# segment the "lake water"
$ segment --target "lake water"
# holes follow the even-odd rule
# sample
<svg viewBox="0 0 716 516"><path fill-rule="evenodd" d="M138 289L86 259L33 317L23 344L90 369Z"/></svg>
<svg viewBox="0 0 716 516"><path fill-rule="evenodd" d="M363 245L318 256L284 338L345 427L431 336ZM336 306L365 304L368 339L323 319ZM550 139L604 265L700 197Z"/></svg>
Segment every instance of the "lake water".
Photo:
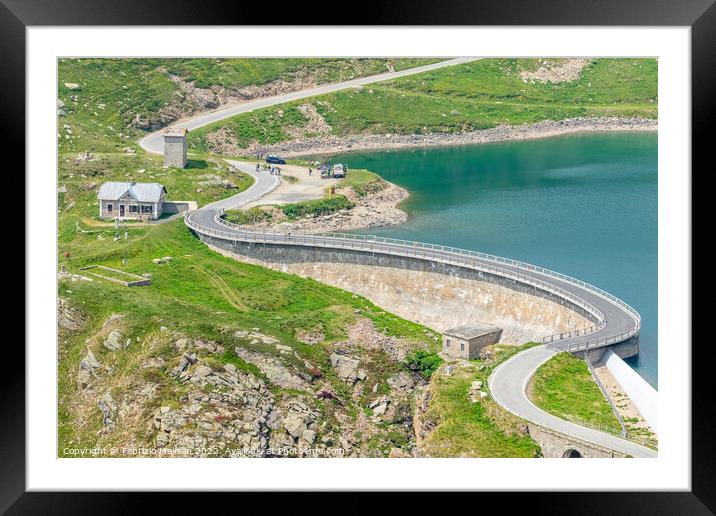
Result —
<svg viewBox="0 0 716 516"><path fill-rule="evenodd" d="M658 380L657 286L657 133L587 133L537 140L437 148L347 153L333 158L347 163L349 168L366 168L407 189L412 195L402 207L409 215L408 223L386 228L373 228L363 232L398 238L436 243L491 253L540 265L584 280L611 292L636 308L642 316L639 356L626 361L655 388Z"/></svg>

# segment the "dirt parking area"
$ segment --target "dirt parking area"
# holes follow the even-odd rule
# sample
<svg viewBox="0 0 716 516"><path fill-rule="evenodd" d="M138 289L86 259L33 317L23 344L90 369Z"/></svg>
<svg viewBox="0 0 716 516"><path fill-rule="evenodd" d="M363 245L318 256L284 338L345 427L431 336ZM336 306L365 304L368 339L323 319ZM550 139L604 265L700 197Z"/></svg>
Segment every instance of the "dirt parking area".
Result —
<svg viewBox="0 0 716 516"><path fill-rule="evenodd" d="M308 167L292 165L280 165L282 180L280 186L270 193L260 199L245 205L244 210L255 206L272 205L283 205L303 201L323 198L326 193L326 189L332 185L339 185L341 179L322 179L317 169L312 167L312 175L309 176ZM269 170L261 170L260 174L269 174Z"/></svg>

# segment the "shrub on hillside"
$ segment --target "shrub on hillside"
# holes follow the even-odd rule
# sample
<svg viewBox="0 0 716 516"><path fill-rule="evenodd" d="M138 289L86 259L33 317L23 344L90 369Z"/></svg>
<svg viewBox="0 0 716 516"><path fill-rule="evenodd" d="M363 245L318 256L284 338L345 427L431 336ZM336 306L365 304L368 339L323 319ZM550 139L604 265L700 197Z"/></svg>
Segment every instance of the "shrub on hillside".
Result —
<svg viewBox="0 0 716 516"><path fill-rule="evenodd" d="M420 374L426 379L429 379L436 370L442 364L443 360L437 353L421 350L417 350L407 355L404 362L407 368Z"/></svg>

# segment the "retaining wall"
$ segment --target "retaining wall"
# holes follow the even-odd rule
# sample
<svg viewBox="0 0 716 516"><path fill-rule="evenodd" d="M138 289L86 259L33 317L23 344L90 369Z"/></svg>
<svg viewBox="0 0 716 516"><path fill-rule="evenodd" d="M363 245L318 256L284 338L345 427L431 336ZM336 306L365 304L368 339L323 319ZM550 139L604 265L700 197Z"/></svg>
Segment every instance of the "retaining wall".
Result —
<svg viewBox="0 0 716 516"><path fill-rule="evenodd" d="M606 458L625 457L625 455L601 446L577 439L571 437L561 433L550 430L535 424L530 423L528 426L530 436L540 445L542 452L544 458L567 458L571 451L576 451L582 458Z"/></svg>

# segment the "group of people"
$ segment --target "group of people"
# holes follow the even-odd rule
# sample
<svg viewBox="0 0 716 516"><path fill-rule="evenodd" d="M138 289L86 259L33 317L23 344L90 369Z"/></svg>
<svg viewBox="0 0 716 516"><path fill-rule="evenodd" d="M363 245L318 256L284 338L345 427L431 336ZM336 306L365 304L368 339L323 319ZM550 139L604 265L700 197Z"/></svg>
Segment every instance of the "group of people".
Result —
<svg viewBox="0 0 716 516"><path fill-rule="evenodd" d="M281 170L279 167L275 166L269 166L269 164L262 164L257 162L256 165L256 171L258 172L263 168L270 171L271 175L279 175L281 174Z"/></svg>

